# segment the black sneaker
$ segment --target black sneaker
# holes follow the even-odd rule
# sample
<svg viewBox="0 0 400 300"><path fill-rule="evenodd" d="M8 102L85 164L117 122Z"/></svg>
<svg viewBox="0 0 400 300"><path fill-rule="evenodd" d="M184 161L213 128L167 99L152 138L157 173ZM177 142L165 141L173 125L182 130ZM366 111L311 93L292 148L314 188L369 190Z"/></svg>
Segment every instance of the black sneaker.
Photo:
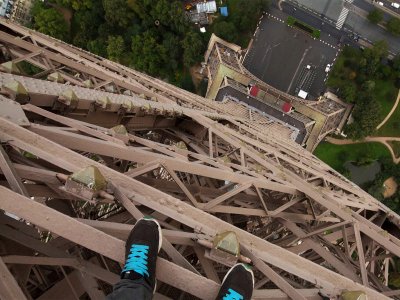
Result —
<svg viewBox="0 0 400 300"><path fill-rule="evenodd" d="M225 276L218 294L216 300L250 300L252 296L254 285L254 276L252 271L249 266L241 263L239 263L232 267Z"/></svg>
<svg viewBox="0 0 400 300"><path fill-rule="evenodd" d="M162 244L162 235L161 228L158 222L154 219L145 217L145 218L138 220L134 226L126 242L126 262L121 274L121 279L129 279L134 280L144 278L151 288L155 291L156 282L155 273L157 256Z"/></svg>

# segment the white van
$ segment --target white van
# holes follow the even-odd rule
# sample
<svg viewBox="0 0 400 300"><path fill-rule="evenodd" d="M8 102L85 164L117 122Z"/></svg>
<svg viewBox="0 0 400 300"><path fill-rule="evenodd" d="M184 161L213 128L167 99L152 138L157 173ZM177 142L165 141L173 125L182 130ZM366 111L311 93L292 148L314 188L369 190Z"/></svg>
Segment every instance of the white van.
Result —
<svg viewBox="0 0 400 300"><path fill-rule="evenodd" d="M391 3L391 6L397 9L399 9L400 8L400 4L395 2Z"/></svg>

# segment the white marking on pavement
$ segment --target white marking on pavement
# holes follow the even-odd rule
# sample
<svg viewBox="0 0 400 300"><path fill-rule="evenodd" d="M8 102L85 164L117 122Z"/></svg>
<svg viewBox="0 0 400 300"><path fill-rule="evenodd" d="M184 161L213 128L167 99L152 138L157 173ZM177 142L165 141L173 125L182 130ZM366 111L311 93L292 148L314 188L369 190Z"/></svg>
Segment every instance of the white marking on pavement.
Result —
<svg viewBox="0 0 400 300"><path fill-rule="evenodd" d="M308 47L310 48L307 48L304 52L302 57L294 74L294 76L293 76L289 86L286 92L287 94L291 88L292 84L293 86L294 79L295 79L298 72L302 63L305 58L307 53L312 47Z"/></svg>
<svg viewBox="0 0 400 300"><path fill-rule="evenodd" d="M349 9L345 7L344 6L339 16L336 24L336 28L340 30L343 26L344 22L345 22L349 12ZM350 4L355 0L346 0L344 1Z"/></svg>

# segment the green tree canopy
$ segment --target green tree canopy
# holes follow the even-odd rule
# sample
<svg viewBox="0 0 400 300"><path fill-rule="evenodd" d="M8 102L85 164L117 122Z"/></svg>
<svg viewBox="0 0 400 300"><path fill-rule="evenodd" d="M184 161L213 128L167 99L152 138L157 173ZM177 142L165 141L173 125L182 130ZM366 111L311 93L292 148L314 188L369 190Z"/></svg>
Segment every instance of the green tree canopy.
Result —
<svg viewBox="0 0 400 300"><path fill-rule="evenodd" d="M393 17L387 22L386 27L388 31L395 35L400 35L400 19L395 17Z"/></svg>
<svg viewBox="0 0 400 300"><path fill-rule="evenodd" d="M367 77L376 76L378 70L381 63L382 59L386 58L388 54L388 45L386 41L377 41L379 42L375 42L372 48L368 48L364 50L363 55L363 59L360 60L360 64L361 70Z"/></svg>
<svg viewBox="0 0 400 300"><path fill-rule="evenodd" d="M253 30L255 27L262 11L266 11L268 8L269 1L265 0L254 0L250 1L244 0L237 0L228 2L231 13L230 17L235 25L239 30L244 31Z"/></svg>
<svg viewBox="0 0 400 300"><path fill-rule="evenodd" d="M122 36L117 35L119 36L108 36L107 51L108 58L114 61L119 62L121 61L121 59L126 51L125 48L125 43L122 37Z"/></svg>
<svg viewBox="0 0 400 300"><path fill-rule="evenodd" d="M392 62L392 66L394 71L399 73L400 75L400 53L398 53L394 58Z"/></svg>
<svg viewBox="0 0 400 300"><path fill-rule="evenodd" d="M382 21L384 16L382 11L379 9L375 9L369 13L367 17L370 22L376 24Z"/></svg>
<svg viewBox="0 0 400 300"><path fill-rule="evenodd" d="M268 0L225 0L230 12L229 17L219 16L215 21L206 34L200 34L197 27L192 24L187 20L183 2L179 0L49 0L45 1L36 0L31 12L34 21L32 25L35 29L58 38L71 40L74 45L90 51L96 54L138 69L154 76L161 77L177 85L193 90L193 82L188 80L190 73L186 70L202 60L206 44L206 39L214 30L217 35L229 41L247 46L248 40L261 14L267 7ZM70 24L66 23L58 11L65 12L74 10Z"/></svg>
<svg viewBox="0 0 400 300"><path fill-rule="evenodd" d="M103 0L103 6L105 14L105 18L110 24L117 25L121 27L127 27L133 23L134 23L135 14L131 8L127 4L127 0Z"/></svg>
<svg viewBox="0 0 400 300"><path fill-rule="evenodd" d="M36 2L34 6L33 11L35 11L34 18L34 28L40 32L54 37L63 40L68 40L69 36L69 28L67 23L64 19L62 14L53 8L46 8L43 4Z"/></svg>
<svg viewBox="0 0 400 300"><path fill-rule="evenodd" d="M78 10L89 9L92 7L93 3L93 1L91 0L53 0L49 2L52 2L64 7L68 7L73 9L77 11Z"/></svg>
<svg viewBox="0 0 400 300"><path fill-rule="evenodd" d="M213 29L214 29L214 33L219 37L229 42L236 43L238 39L238 33L237 29L234 24L226 21L218 21L220 22L215 23Z"/></svg>
<svg viewBox="0 0 400 300"><path fill-rule="evenodd" d="M76 45L82 48L88 49L88 42L96 39L99 33L99 25L105 22L104 17L103 19L104 11L100 0L94 0L94 4L91 9L87 9L76 11L74 14L72 25L72 31L75 33L72 41L74 45Z"/></svg>
<svg viewBox="0 0 400 300"><path fill-rule="evenodd" d="M350 103L354 103L356 98L357 90L356 86L352 83L348 81L346 81L346 85L345 85L342 87L342 91L344 98L345 101Z"/></svg>
<svg viewBox="0 0 400 300"><path fill-rule="evenodd" d="M154 1L148 0L127 0L127 4L142 20L147 18L149 17L149 13L152 9L152 2L154 5Z"/></svg>
<svg viewBox="0 0 400 300"><path fill-rule="evenodd" d="M180 45L180 41L179 37L171 33L166 33L163 37L162 45L165 50L163 60L165 61L166 67L167 68L173 70L171 71L175 71L178 67L181 60L182 52L182 48Z"/></svg>
<svg viewBox="0 0 400 300"><path fill-rule="evenodd" d="M381 108L380 103L368 95L367 94L362 96L360 100L355 107L353 113L354 123L350 125L348 129L349 135L353 140L358 140L370 135L374 132L376 127L379 123L379 113Z"/></svg>
<svg viewBox="0 0 400 300"><path fill-rule="evenodd" d="M142 34L134 36L132 39L132 63L134 67L147 73L151 75L159 74L163 67L163 57L167 57L165 55L166 51L164 47L160 45L157 39L157 35L152 31L147 31Z"/></svg>
<svg viewBox="0 0 400 300"><path fill-rule="evenodd" d="M189 32L185 37L182 43L183 48L184 52L183 56L184 66L189 67L201 61L203 54L204 49L203 48L202 36L198 33L196 32Z"/></svg>
<svg viewBox="0 0 400 300"><path fill-rule="evenodd" d="M93 53L103 57L106 57L107 52L107 48L106 47L107 42L103 37L102 39L101 37L94 40L88 41L87 46L88 50Z"/></svg>
<svg viewBox="0 0 400 300"><path fill-rule="evenodd" d="M188 23L185 18L185 14L183 9L183 5L181 1L159 0L156 1L152 0L128 0L128 5L142 20L144 27L149 28L153 26L157 20L163 27L166 27L175 33L184 34L186 29L188 29Z"/></svg>

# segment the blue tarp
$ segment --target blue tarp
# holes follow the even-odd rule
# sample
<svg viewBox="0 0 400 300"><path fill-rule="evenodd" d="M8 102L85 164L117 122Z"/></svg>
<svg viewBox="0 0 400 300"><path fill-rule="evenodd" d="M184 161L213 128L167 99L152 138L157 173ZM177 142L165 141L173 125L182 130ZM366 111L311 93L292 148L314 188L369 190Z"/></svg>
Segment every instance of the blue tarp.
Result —
<svg viewBox="0 0 400 300"><path fill-rule="evenodd" d="M228 15L228 9L225 5L225 7L220 7L220 11L221 15L227 17Z"/></svg>

